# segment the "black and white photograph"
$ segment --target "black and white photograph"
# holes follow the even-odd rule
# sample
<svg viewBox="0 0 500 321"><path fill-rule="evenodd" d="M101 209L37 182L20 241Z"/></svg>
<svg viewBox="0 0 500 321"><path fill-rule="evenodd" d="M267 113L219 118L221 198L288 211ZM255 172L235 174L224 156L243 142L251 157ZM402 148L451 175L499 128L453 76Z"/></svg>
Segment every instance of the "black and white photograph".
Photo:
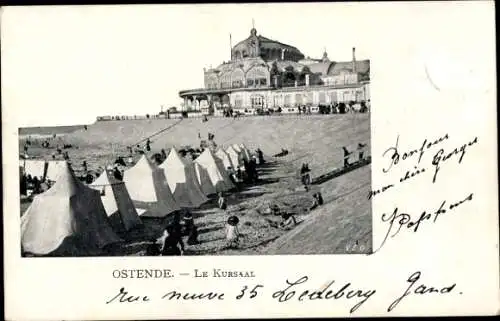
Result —
<svg viewBox="0 0 500 321"><path fill-rule="evenodd" d="M455 316L498 315L500 299L498 193L497 102L495 28L495 2L483 1L264 3L31 6L6 6L0 11L1 45L3 233L5 320L176 320Z"/></svg>
<svg viewBox="0 0 500 321"><path fill-rule="evenodd" d="M272 22L276 11L260 8L242 16L227 17L214 24L203 10L188 10L183 19L189 24L177 26L172 21L173 10L168 6L159 6L142 25L135 24L142 11L113 23L95 6L79 12L69 10L62 18L65 28L45 23L53 13L45 7L46 14L32 17L41 21L19 31L35 45L47 35L63 49L55 51L45 46L24 59L23 85L31 89L29 97L19 97L24 112L19 132L20 237L22 257L249 255L348 254L369 254L372 250L370 87L370 53L363 45L366 38L361 32L347 29L311 35L315 30L327 28L328 22L317 21L315 26L300 27L300 12L286 12L294 17L285 24Z"/></svg>

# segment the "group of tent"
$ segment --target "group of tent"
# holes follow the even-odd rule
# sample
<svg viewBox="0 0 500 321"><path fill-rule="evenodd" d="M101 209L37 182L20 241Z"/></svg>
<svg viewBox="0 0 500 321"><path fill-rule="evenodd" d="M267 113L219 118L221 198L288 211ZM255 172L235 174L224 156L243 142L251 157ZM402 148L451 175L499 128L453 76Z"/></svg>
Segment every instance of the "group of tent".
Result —
<svg viewBox="0 0 500 321"><path fill-rule="evenodd" d="M122 240L116 233L126 232L142 226L141 217L164 217L183 208L195 208L208 201L208 197L219 192L229 191L235 187L228 175L227 167L239 168L244 160L252 157L244 145L233 145L225 149L220 149L215 153L208 148L193 161L181 157L175 149L171 149L166 159L159 165L155 164L144 153L135 165L125 170L122 181L115 178L111 170L105 170L93 183L86 185L76 177L70 165L65 161L57 163L57 173L50 176L55 182L51 188L44 192L35 196L32 203L21 218L21 243L24 252L39 255L43 255L51 253L60 247L65 239L73 237L81 244L98 249ZM39 165L36 169L27 167L28 162L23 170L34 174L42 172ZM46 164L44 170L48 173Z"/></svg>

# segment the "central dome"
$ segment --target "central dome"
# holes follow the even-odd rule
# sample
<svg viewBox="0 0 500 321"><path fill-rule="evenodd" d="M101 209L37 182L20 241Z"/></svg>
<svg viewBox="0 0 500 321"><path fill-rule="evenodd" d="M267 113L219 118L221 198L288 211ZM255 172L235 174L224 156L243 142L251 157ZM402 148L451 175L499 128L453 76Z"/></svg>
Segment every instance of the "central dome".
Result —
<svg viewBox="0 0 500 321"><path fill-rule="evenodd" d="M253 27L250 31L250 36L246 39L240 42L233 47L231 56L233 61L248 58L255 58L259 57L266 61L279 60L288 60L297 62L305 57L296 47L273 40L257 34L257 30Z"/></svg>

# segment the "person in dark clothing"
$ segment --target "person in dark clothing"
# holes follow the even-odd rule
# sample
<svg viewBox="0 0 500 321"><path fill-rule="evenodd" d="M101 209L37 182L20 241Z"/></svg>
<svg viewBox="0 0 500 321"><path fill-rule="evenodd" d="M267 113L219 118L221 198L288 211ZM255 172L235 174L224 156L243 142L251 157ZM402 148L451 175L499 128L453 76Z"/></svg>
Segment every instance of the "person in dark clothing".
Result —
<svg viewBox="0 0 500 321"><path fill-rule="evenodd" d="M310 183L310 173L309 175L310 170L308 164L304 163L303 163L300 173L301 173L301 178L303 185L307 187Z"/></svg>
<svg viewBox="0 0 500 321"><path fill-rule="evenodd" d="M162 256L174 256L181 255L184 250L184 245L181 234L177 226L173 225L169 225L166 230L168 234L164 241L163 246L161 252Z"/></svg>
<svg viewBox="0 0 500 321"><path fill-rule="evenodd" d="M253 158L249 163L250 163L251 174L251 178L254 183L257 183L258 181L258 174L257 169L256 162Z"/></svg>
<svg viewBox="0 0 500 321"><path fill-rule="evenodd" d="M358 154L359 160L360 162L363 158L364 154L364 148L366 145L367 144L358 143Z"/></svg>
<svg viewBox="0 0 500 321"><path fill-rule="evenodd" d="M344 167L348 167L350 165L348 159L349 161L349 155L353 154L351 153L353 152L349 152L345 146L343 147L341 148L343 148L344 158Z"/></svg>
<svg viewBox="0 0 500 321"><path fill-rule="evenodd" d="M187 235L188 237L187 241L188 245L192 245L199 244L198 237L198 232L197 227L194 223L193 215L189 212L187 212L183 218L184 222L185 230L183 234Z"/></svg>
<svg viewBox="0 0 500 321"><path fill-rule="evenodd" d="M314 195L313 193L313 203L311 207L310 206L309 211L311 211L322 205L323 201L322 196L320 200L318 197L316 192ZM321 205L320 203L321 201Z"/></svg>
<svg viewBox="0 0 500 321"><path fill-rule="evenodd" d="M120 156L115 160L115 164L117 165L126 166L125 160L124 160L122 156Z"/></svg>
<svg viewBox="0 0 500 321"><path fill-rule="evenodd" d="M259 158L259 164L263 164L265 161L263 155L263 153L259 147L257 150L258 160Z"/></svg>
<svg viewBox="0 0 500 321"><path fill-rule="evenodd" d="M164 161L167 157L167 155L165 149L162 149L161 151L162 161Z"/></svg>
<svg viewBox="0 0 500 321"><path fill-rule="evenodd" d="M146 149L148 152L151 151L151 145L150 147L151 142L149 138L148 137L146 144Z"/></svg>
<svg viewBox="0 0 500 321"><path fill-rule="evenodd" d="M317 192L316 194L315 192L315 197L319 206L323 205L324 203L324 202L321 192Z"/></svg>
<svg viewBox="0 0 500 321"><path fill-rule="evenodd" d="M89 173L88 173L85 178L85 182L88 184L89 184L93 183L94 179L93 175Z"/></svg>
<svg viewBox="0 0 500 321"><path fill-rule="evenodd" d="M87 172L88 170L87 162L85 161L83 161L82 165L84 172Z"/></svg>
<svg viewBox="0 0 500 321"><path fill-rule="evenodd" d="M84 130L87 131L88 127L87 129L87 125L84 125Z"/></svg>
<svg viewBox="0 0 500 321"><path fill-rule="evenodd" d="M159 243L158 245L155 239L152 239L146 250L146 256L159 256L161 253Z"/></svg>
<svg viewBox="0 0 500 321"><path fill-rule="evenodd" d="M20 194L23 195L27 196L27 186L28 188L27 178L25 174L24 173L21 177L20 182Z"/></svg>
<svg viewBox="0 0 500 321"><path fill-rule="evenodd" d="M225 211L227 208L227 202L225 198L223 197L223 193L221 192L219 192L218 197L218 207L223 210Z"/></svg>
<svg viewBox="0 0 500 321"><path fill-rule="evenodd" d="M250 167L248 161L245 159L243 159L243 164L246 175L245 179L244 181L248 183L249 181L250 183L250 176L251 178L250 173L251 175L250 170L251 172Z"/></svg>
<svg viewBox="0 0 500 321"><path fill-rule="evenodd" d="M113 174L114 176L117 180L121 181L123 180L123 176L121 172L118 167L114 167Z"/></svg>
<svg viewBox="0 0 500 321"><path fill-rule="evenodd" d="M33 183L33 194L38 194L42 192L41 189L41 183L38 178L38 177L34 176L32 181Z"/></svg>

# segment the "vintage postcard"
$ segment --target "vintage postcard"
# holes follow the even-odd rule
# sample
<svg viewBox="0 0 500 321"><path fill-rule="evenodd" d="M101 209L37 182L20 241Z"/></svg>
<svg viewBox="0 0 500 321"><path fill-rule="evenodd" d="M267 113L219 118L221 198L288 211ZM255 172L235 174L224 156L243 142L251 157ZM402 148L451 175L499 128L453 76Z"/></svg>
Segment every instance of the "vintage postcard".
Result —
<svg viewBox="0 0 500 321"><path fill-rule="evenodd" d="M489 1L462 2L237 4L4 7L1 12L3 201L6 320L180 319L387 316L495 315L500 311L495 40L494 3Z"/></svg>

